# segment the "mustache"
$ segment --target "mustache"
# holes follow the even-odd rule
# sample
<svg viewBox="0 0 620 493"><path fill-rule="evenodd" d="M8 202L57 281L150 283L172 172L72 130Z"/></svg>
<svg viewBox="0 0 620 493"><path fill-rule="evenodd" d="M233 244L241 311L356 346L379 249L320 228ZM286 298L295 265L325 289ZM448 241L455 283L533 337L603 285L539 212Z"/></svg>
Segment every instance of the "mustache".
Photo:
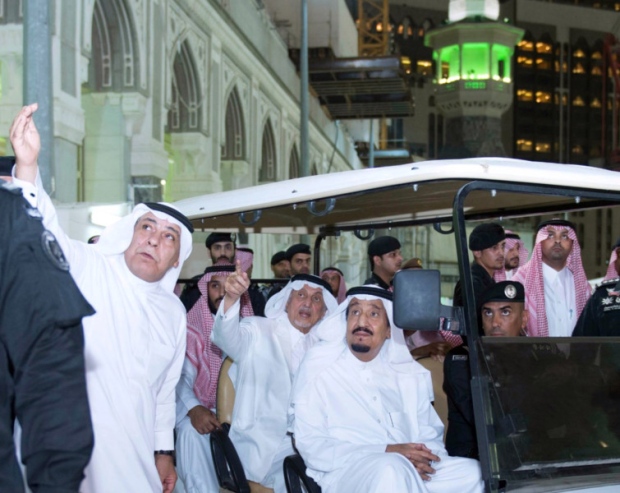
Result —
<svg viewBox="0 0 620 493"><path fill-rule="evenodd" d="M372 336L374 334L369 328L360 326L360 327L355 328L352 332L352 334L355 334L359 332L364 332Z"/></svg>

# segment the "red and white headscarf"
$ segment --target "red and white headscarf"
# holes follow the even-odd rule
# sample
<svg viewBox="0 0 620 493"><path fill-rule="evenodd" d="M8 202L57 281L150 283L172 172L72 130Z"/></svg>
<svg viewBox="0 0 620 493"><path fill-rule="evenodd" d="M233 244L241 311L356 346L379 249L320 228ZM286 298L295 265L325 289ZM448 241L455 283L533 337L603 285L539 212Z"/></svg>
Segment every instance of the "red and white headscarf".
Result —
<svg viewBox="0 0 620 493"><path fill-rule="evenodd" d="M620 273L617 273L615 263L618 257L617 252L618 247L620 247L620 237L616 242L612 248L612 250L608 264L608 266L605 277L603 281L605 281L619 277Z"/></svg>
<svg viewBox="0 0 620 493"><path fill-rule="evenodd" d="M253 264L253 253L252 249L239 247L236 250L235 259L240 261L242 272L247 272L251 268Z"/></svg>
<svg viewBox="0 0 620 493"><path fill-rule="evenodd" d="M528 260L529 254L528 250L525 247L524 243L517 234L511 231L506 229L505 247L504 251L505 253L512 249L518 242L519 246L519 266L515 270L515 275L518 268L526 264ZM493 277L496 282L500 282L506 280L506 271L505 266L500 270L496 270Z"/></svg>
<svg viewBox="0 0 620 493"><path fill-rule="evenodd" d="M578 319L592 291L582 264L580 246L575 231L570 227L563 225L556 225L550 224L538 230L532 255L529 261L519 269L512 280L520 282L525 286L525 307L529 312L527 328L527 335L534 337L549 337L549 332L545 306L542 249L541 242L548 237L548 228L552 228L556 231L567 230L569 238L573 241L572 249L567 258L566 266L573 273L575 292L575 303Z"/></svg>
<svg viewBox="0 0 620 493"><path fill-rule="evenodd" d="M198 287L201 293L200 299L196 302L187 315L187 341L186 356L196 369L197 373L193 389L194 393L203 406L213 410L216 404L217 384L222 361L222 351L211 340L210 336L214 325L214 316L209 309L208 296L208 284L213 277L227 277L235 271L235 266L227 262L220 262L213 266L208 268L205 274L198 282ZM246 290L241 297L241 317L254 316L249 295Z"/></svg>
<svg viewBox="0 0 620 493"><path fill-rule="evenodd" d="M321 271L320 276L322 279L323 274L327 272L334 273L338 275L340 279L340 281L337 295L335 296L338 303L339 304L346 299L346 284L345 280L341 271L337 269L332 267L328 267Z"/></svg>

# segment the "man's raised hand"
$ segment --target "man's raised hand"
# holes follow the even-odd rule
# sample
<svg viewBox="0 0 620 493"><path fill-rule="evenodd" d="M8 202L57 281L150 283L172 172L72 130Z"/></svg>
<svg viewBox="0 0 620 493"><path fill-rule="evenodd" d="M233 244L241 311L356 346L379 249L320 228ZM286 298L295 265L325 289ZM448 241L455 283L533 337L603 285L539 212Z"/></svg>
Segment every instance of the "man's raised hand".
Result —
<svg viewBox="0 0 620 493"><path fill-rule="evenodd" d="M239 260L236 260L236 271L226 278L225 286L224 307L224 313L226 313L231 306L241 297L243 293L249 289L250 283L248 275L241 268L241 264Z"/></svg>
<svg viewBox="0 0 620 493"><path fill-rule="evenodd" d="M34 112L38 109L38 104L34 103L23 107L15 118L9 131L9 135L16 159L16 177L34 184L36 179L37 171L37 161L41 146L40 137L35 125L33 118Z"/></svg>

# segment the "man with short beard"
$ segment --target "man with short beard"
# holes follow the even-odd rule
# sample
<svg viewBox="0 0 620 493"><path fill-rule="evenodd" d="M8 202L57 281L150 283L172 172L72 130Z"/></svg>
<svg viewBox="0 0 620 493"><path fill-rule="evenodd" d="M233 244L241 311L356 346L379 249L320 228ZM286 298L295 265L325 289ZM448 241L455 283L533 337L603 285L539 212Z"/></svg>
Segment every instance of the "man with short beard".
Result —
<svg viewBox="0 0 620 493"><path fill-rule="evenodd" d="M236 235L229 233L222 233L214 232L209 234L205 242L205 245L210 254L212 265L214 265L218 262L227 262L234 265L237 251L236 248ZM180 295L180 298L188 313L200 297L201 293L197 286L198 282L205 273L193 276L185 285Z"/></svg>
<svg viewBox="0 0 620 493"><path fill-rule="evenodd" d="M512 279L516 273L518 268L527 262L529 254L524 244L519 235L509 230L505 230L506 235L505 254L505 261L503 269L495 271L494 276L495 281L498 282Z"/></svg>
<svg viewBox="0 0 620 493"><path fill-rule="evenodd" d="M236 249L236 237L230 233L218 233L214 232L209 235L205 241L205 245L209 252L213 264L214 264L220 261L226 261L230 263L233 263L235 259Z"/></svg>
<svg viewBox="0 0 620 493"><path fill-rule="evenodd" d="M504 268L505 231L501 225L497 223L492 222L481 224L475 227L469 238L469 249L473 252L474 260L471 266L471 272L473 284L475 301L477 306L481 294L495 282L493 276L495 272ZM453 306L463 306L464 304L461 280L459 280L455 287L453 301Z"/></svg>
<svg viewBox="0 0 620 493"><path fill-rule="evenodd" d="M239 320L240 299L249 287L250 280L237 261L237 270L226 279L224 299L217 312L211 337L213 342L234 360L238 370L233 378L236 394L231 427L229 435L236 449L248 479L274 489L276 493L286 493L282 464L285 457L294 453L291 438L287 433L287 412L293 380L303 356L315 340L313 330L324 316L334 311L337 306L329 285L319 277L307 274L298 274L278 293L268 300L265 310L266 317L250 317Z"/></svg>
<svg viewBox="0 0 620 493"><path fill-rule="evenodd" d="M559 336L570 337L590 295L591 291L581 260L581 252L573 223L560 219L553 219L539 224L534 248L531 258L516 274L512 280L520 282L525 286L525 306L529 313L527 335L536 337Z"/></svg>
<svg viewBox="0 0 620 493"><path fill-rule="evenodd" d="M439 493L453 491L476 493L484 491L480 468L476 460L449 457L443 445L443 426L432 405L432 389L429 372L412 359L405 344L402 330L394 325L392 315L392 294L384 289L370 285L350 289L345 300L334 314L319 326L316 334L320 341L309 351L300 368L293 390L291 412L294 423L295 444L306 464L308 474L316 480L324 493L349 492L381 493L386 492L406 492Z"/></svg>
<svg viewBox="0 0 620 493"><path fill-rule="evenodd" d="M403 260L401 249L401 244L397 238L390 236L381 236L371 241L368 246L367 252L371 269L371 276L366 280L364 284L368 284L377 285L385 289L391 289L393 279L397 271L400 270Z"/></svg>
<svg viewBox="0 0 620 493"><path fill-rule="evenodd" d="M221 261L206 269L205 275L197 282L201 297L187 314L187 349L180 380L176 389L177 400L176 447L178 473L187 491L199 493L207 493L218 491L219 487L213 464L209 434L220 425L215 415L217 386L222 360L222 351L210 340L214 322L214 317L225 295L225 279L235 271L235 266L226 261ZM252 306L247 291L241 297L240 317L253 316Z"/></svg>

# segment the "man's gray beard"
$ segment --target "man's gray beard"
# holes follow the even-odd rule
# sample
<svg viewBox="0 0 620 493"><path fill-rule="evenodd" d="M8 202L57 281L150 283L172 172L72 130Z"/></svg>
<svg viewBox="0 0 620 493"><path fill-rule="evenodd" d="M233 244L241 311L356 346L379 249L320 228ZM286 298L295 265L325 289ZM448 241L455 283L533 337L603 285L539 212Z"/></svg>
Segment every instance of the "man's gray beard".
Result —
<svg viewBox="0 0 620 493"><path fill-rule="evenodd" d="M351 345L351 349L353 352L362 353L367 353L370 351L370 347L365 345L357 344L353 344Z"/></svg>

